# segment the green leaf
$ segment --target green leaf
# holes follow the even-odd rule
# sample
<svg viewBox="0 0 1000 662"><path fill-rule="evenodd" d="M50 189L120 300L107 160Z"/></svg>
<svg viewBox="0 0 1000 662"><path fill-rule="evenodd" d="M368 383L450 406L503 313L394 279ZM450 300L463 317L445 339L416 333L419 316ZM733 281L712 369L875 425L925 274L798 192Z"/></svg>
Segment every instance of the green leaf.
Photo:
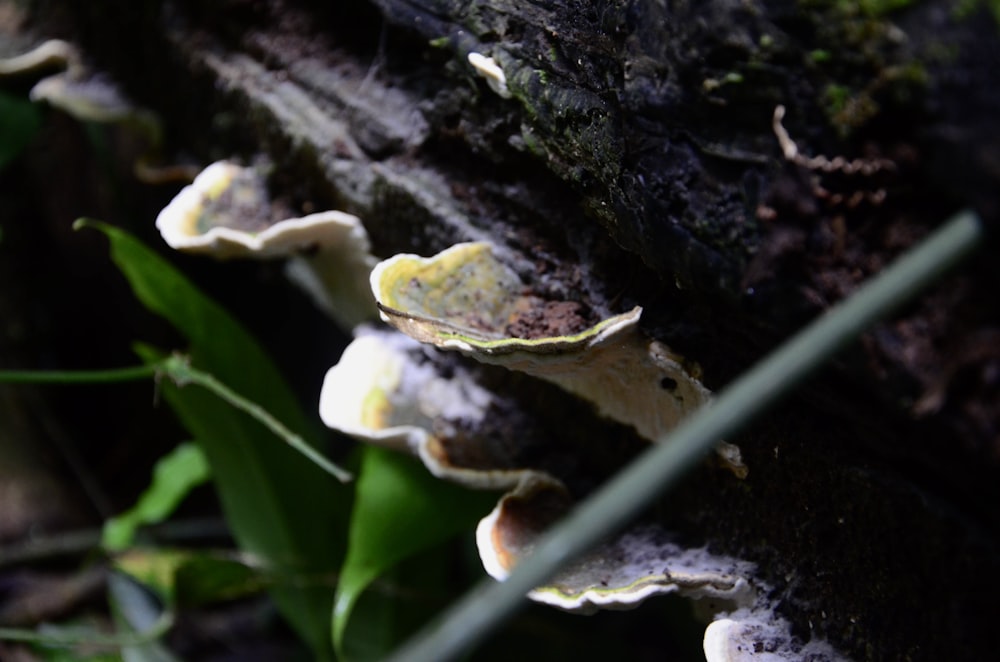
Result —
<svg viewBox="0 0 1000 662"><path fill-rule="evenodd" d="M85 616L55 624L43 624L37 627L38 640L31 642L32 658L46 662L123 662L115 646L97 644L89 640L99 641L103 637L107 637L100 624L94 619ZM76 640L76 644L66 644L66 640Z"/></svg>
<svg viewBox="0 0 1000 662"><path fill-rule="evenodd" d="M36 105L26 99L13 96L0 91L0 170L19 155L31 142L42 123L41 114Z"/></svg>
<svg viewBox="0 0 1000 662"><path fill-rule="evenodd" d="M178 602L182 607L194 606L235 599L258 593L270 584L267 574L236 559L202 553L193 555L178 567L175 577L175 589Z"/></svg>
<svg viewBox="0 0 1000 662"><path fill-rule="evenodd" d="M179 387L164 380L160 392L206 453L226 517L241 548L255 555L288 581L271 591L276 603L318 658L329 658L329 614L333 597L332 582L322 581L331 576L345 555L342 533L346 528L350 505L350 491L281 441L257 421L202 388ZM191 366L211 374L262 407L317 449L322 438L318 431L318 416L307 417L275 366L251 336L218 304L206 297L166 261L120 229L90 220L80 223L101 230L111 241L111 256L130 283L136 296L148 309L170 320L190 341ZM162 358L148 347L139 350L145 361L153 362Z"/></svg>
<svg viewBox="0 0 1000 662"><path fill-rule="evenodd" d="M380 641L355 642L349 646L345 639L348 621L363 591L376 579L402 560L472 529L475 523L495 505L496 495L471 491L436 478L414 459L391 451L375 447L365 447L357 483L347 556L341 571L332 623L334 645L340 655L347 651L367 650L372 657L384 655L394 643L384 630L387 615L369 610L364 613L366 622L353 625L350 632L367 633L369 639L378 637ZM382 608L391 608L391 601L381 601Z"/></svg>
<svg viewBox="0 0 1000 662"><path fill-rule="evenodd" d="M179 445L170 453L159 460L155 467L151 484L131 509L105 522L101 544L110 551L122 550L131 544L137 530L140 526L162 522L171 514L191 490L209 480L210 474L208 462L200 447L190 442Z"/></svg>
<svg viewBox="0 0 1000 662"><path fill-rule="evenodd" d="M184 550L164 548L134 548L114 558L115 569L152 590L166 604L176 608L184 608L231 600L258 593L269 587L270 581L265 571L248 565L230 552L207 550Z"/></svg>
<svg viewBox="0 0 1000 662"><path fill-rule="evenodd" d="M197 385L208 390L232 406L250 415L293 448L339 481L346 483L352 481L353 477L350 473L334 464L298 435L289 429L258 404L242 396L210 374L192 368L186 358L180 355L175 354L155 364L155 369L161 371L160 376L169 378L179 386Z"/></svg>

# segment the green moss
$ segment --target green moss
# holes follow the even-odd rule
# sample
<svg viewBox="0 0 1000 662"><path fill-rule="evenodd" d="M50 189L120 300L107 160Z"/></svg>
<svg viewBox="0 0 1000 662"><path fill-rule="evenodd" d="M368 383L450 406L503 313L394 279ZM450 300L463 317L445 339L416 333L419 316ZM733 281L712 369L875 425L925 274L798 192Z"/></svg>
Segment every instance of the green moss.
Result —
<svg viewBox="0 0 1000 662"><path fill-rule="evenodd" d="M914 0L799 0L803 15L816 29L805 56L815 76L816 101L840 137L846 137L867 124L890 106L912 103L926 84L927 76L924 62L909 55L907 50L900 47L900 28L889 20L886 16L914 5Z"/></svg>
<svg viewBox="0 0 1000 662"><path fill-rule="evenodd" d="M880 72L878 78L863 89L858 90L846 85L831 83L823 88L821 102L825 113L840 136L845 136L867 123L881 111L880 103L875 98L874 91L880 91L879 99L902 105L909 105L914 97L926 86L928 75L924 66L919 62L914 61L903 65L887 67Z"/></svg>
<svg viewBox="0 0 1000 662"><path fill-rule="evenodd" d="M809 54L809 59L814 63L820 63L829 62L833 57L830 51L825 49L814 49Z"/></svg>
<svg viewBox="0 0 1000 662"><path fill-rule="evenodd" d="M824 109L831 123L841 137L846 136L865 124L878 114L880 106L866 91L856 92L847 87L835 84L831 84L825 88L823 93Z"/></svg>
<svg viewBox="0 0 1000 662"><path fill-rule="evenodd" d="M988 8L998 25L1000 27L1000 0L960 0L953 11L953 16L958 19L966 19L971 17L979 8L984 6Z"/></svg>
<svg viewBox="0 0 1000 662"><path fill-rule="evenodd" d="M859 0L857 4L864 13L871 16L881 16L906 7L913 4L914 0ZM845 3L849 5L854 3Z"/></svg>
<svg viewBox="0 0 1000 662"><path fill-rule="evenodd" d="M846 105L852 94L850 89L843 85L831 83L822 92L823 107L828 117L832 117L842 112Z"/></svg>
<svg viewBox="0 0 1000 662"><path fill-rule="evenodd" d="M530 127L522 124L521 136L527 149L533 154L539 157L548 158L548 152L538 137Z"/></svg>

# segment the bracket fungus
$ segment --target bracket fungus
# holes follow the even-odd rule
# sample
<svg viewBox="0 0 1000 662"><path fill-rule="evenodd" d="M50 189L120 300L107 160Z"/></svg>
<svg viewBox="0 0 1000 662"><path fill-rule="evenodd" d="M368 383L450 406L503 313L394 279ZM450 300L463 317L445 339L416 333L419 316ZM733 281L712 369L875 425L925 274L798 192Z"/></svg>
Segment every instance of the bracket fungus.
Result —
<svg viewBox="0 0 1000 662"><path fill-rule="evenodd" d="M55 39L50 39L20 54L0 59L0 76L19 76L61 67L77 68L81 66L78 52L72 44L63 40Z"/></svg>
<svg viewBox="0 0 1000 662"><path fill-rule="evenodd" d="M188 180L194 175L187 166L161 166L152 164L163 141L163 132L161 120L154 112L134 104L110 77L87 67L74 44L62 40L50 39L20 55L0 60L0 77L29 77L43 75L54 69L62 69L58 73L46 75L35 83L28 94L32 102L44 102L83 122L124 125L136 131L145 140L145 152L135 161L134 172L138 180L148 183L159 183L178 180Z"/></svg>
<svg viewBox="0 0 1000 662"><path fill-rule="evenodd" d="M663 345L646 337L638 328L641 307L594 322L587 320L581 303L546 300L532 292L513 270L496 257L491 243L460 243L428 259L403 253L378 264L371 273L371 284L382 318L414 340L376 341L372 336L358 338L327 376L320 407L327 425L372 442L404 448L421 457L433 474L471 486L509 489L476 529L477 546L486 571L497 580L505 579L514 565L532 550L545 529L571 508L575 497L552 472L507 463L502 452L497 464L496 444L480 431L487 404L498 396L481 392L466 371L452 371L444 386L440 375L415 361L420 343L461 352L479 361L536 376L592 403L599 415L630 426L647 440L657 440L691 410L709 403L711 393L697 380L697 371ZM639 524L565 567L553 580L529 593L530 598L565 610L589 613L601 608L628 609L656 594L677 593L694 598L714 598L738 608L752 604L757 594L748 582L752 564L679 545L657 526ZM452 452L454 424L441 425L445 408L427 402L440 398L473 425L464 426L463 443L478 449L478 465L456 463ZM719 456L738 475L746 475L736 446L724 445Z"/></svg>
<svg viewBox="0 0 1000 662"><path fill-rule="evenodd" d="M434 475L476 489L508 490L491 513L478 524L476 537L480 555L487 573L502 581L519 559L528 553L545 529L574 505L574 498L565 484L551 473L520 461L523 455L538 461L539 448L522 453L488 424L501 396L481 386L470 371L460 365L442 365L437 351L399 333L362 329L324 380L319 410L325 424L356 439L416 455ZM600 608L627 609L654 595L676 592L692 598L710 597L741 606L750 602L754 594L744 577L750 573L750 564L708 554L704 549L684 549L658 528L639 525L566 567L553 581L530 592L531 599L570 611L588 613Z"/></svg>
<svg viewBox="0 0 1000 662"><path fill-rule="evenodd" d="M477 52L470 52L467 57L469 63L481 77L485 79L490 88L502 98L511 98L512 95L506 84L506 77L502 69L492 57L485 56Z"/></svg>
<svg viewBox="0 0 1000 662"><path fill-rule="evenodd" d="M706 662L792 662L803 660L814 662L843 662L847 659L841 655L825 640L814 639L803 644L791 631L791 623L774 613L772 605L760 604L750 608L742 608L718 618L709 624L704 634L703 646Z"/></svg>
<svg viewBox="0 0 1000 662"><path fill-rule="evenodd" d="M474 242L457 244L428 259L405 253L379 263L371 273L371 285L383 319L413 338L442 348L459 350L481 362L498 365L552 382L569 392L593 403L599 414L634 427L641 437L656 442L686 415L710 402L711 394L698 379L699 369L638 329L641 307L588 324L577 311L581 306L573 302L545 300L532 294L516 273L497 258L490 243ZM736 447L724 443L719 451L725 465L740 477L747 474Z"/></svg>
<svg viewBox="0 0 1000 662"><path fill-rule="evenodd" d="M638 525L615 537L568 564L544 586L536 588L528 594L533 600L573 612L592 613L600 609L630 609L650 596L675 593L694 599L711 598L724 601L736 607L747 606L755 600L756 592L747 580L753 569L752 564L732 558L712 554L702 548L686 548L671 540L671 536L660 528L652 525ZM477 529L477 543L486 571L497 580L505 579L519 559L529 554L546 527L567 512L573 503L559 484L538 480L527 480L502 498L492 513L481 521Z"/></svg>
<svg viewBox="0 0 1000 662"><path fill-rule="evenodd" d="M344 351L339 362L327 372L321 392L319 409L321 418L327 426L360 440L417 455L434 475L477 489L511 489L533 470L519 467L504 447L480 435L466 435L463 431L478 428L497 396L478 384L468 372L460 367L449 367L447 375L442 374L426 347L403 335L369 330L361 333Z"/></svg>
<svg viewBox="0 0 1000 662"><path fill-rule="evenodd" d="M207 254L219 259L244 258L270 259L288 257L286 272L291 279L306 290L320 308L348 330L375 316L374 302L367 287L367 278L376 261L371 254L367 233L358 217L339 211L329 211L275 221L274 217L283 215L270 198L264 179L258 169L221 161L207 167L160 212L155 224L170 247L186 252Z"/></svg>

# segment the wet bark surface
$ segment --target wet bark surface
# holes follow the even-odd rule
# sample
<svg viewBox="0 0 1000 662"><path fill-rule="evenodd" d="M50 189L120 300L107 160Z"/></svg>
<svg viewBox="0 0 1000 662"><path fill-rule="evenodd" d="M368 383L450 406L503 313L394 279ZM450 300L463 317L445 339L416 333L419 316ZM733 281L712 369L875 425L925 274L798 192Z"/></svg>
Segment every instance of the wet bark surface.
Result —
<svg viewBox="0 0 1000 662"><path fill-rule="evenodd" d="M165 160L268 159L273 165L270 186L300 212L335 207L362 217L378 255L435 252L462 240L488 239L502 246L533 293L607 313L642 305L646 331L703 366L708 386L719 389L805 322L845 297L956 210L972 206L991 227L997 219L1000 184L1000 29L984 3L891 3L785 2L562 2L383 0L326 3L251 0L79 3L32 1L20 33L70 38L139 103L159 113L167 129ZM979 257L870 333L831 368L737 439L751 472L743 483L704 468L671 495L666 520L712 548L754 560L804 638L816 633L856 659L976 659L993 649L989 618L996 610L1000 481L1000 320L994 238ZM471 51L492 57L504 73L510 97L499 96L467 61ZM803 158L787 158L774 131L775 107L785 106L784 126Z"/></svg>

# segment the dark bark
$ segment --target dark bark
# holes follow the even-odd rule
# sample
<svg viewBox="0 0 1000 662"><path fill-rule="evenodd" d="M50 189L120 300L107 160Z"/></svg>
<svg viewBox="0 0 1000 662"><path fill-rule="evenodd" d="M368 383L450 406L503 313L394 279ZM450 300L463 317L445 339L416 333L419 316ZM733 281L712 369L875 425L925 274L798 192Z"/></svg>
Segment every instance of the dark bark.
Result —
<svg viewBox="0 0 1000 662"><path fill-rule="evenodd" d="M173 154L193 154L199 160L266 153L276 165L273 187L302 208L338 207L362 217L380 256L400 252L432 253L455 242L486 237L510 247L537 289L614 313L640 303L648 331L704 366L709 387L719 388L807 320L845 296L955 210L971 205L992 225L1000 186L1000 31L982 2L964 14L945 2L883 3L906 6L889 13L879 3L610 0L605 2L393 0L315 3L272 0L72 3L40 0L31 4L34 30L77 40L96 65L112 73L138 101L162 114ZM744 484L734 485L705 471L672 496L674 524L719 549L757 562L806 639L811 628L857 659L979 659L993 649L989 618L995 612L1000 449L997 385L1000 357L996 262L981 258L868 335L826 374L738 439L751 471ZM892 164L871 174L812 170L783 158L771 124L778 104L787 108L785 125L803 153ZM505 72L512 99L501 98L474 74L465 57L473 51L491 55Z"/></svg>

